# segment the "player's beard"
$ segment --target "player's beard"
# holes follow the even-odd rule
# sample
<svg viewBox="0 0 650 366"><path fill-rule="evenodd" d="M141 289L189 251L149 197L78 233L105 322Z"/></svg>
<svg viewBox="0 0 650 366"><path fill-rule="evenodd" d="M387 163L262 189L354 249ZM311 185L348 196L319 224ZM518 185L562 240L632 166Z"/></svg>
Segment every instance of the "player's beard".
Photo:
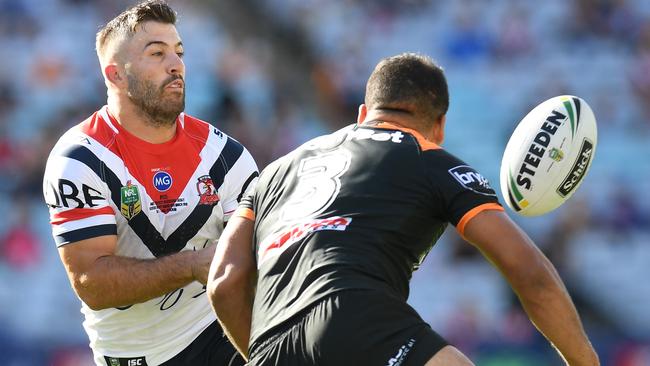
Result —
<svg viewBox="0 0 650 366"><path fill-rule="evenodd" d="M128 85L128 96L133 103L139 108L147 121L157 127L169 126L173 125L177 117L185 109L185 93L184 86L180 96L176 95L164 95L168 92L165 88L169 83L177 79L183 79L178 75L171 76L161 83L161 86L156 86L152 81L141 79L132 73L127 73Z"/></svg>

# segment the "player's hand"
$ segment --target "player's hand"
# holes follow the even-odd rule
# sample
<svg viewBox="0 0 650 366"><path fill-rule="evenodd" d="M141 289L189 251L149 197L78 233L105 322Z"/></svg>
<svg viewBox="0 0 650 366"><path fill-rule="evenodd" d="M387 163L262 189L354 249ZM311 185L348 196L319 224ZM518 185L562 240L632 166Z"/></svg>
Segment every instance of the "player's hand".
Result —
<svg viewBox="0 0 650 366"><path fill-rule="evenodd" d="M195 260L192 268L192 272L194 279L204 285L206 285L209 271L212 260L214 256L216 245L211 245L203 249L196 251Z"/></svg>

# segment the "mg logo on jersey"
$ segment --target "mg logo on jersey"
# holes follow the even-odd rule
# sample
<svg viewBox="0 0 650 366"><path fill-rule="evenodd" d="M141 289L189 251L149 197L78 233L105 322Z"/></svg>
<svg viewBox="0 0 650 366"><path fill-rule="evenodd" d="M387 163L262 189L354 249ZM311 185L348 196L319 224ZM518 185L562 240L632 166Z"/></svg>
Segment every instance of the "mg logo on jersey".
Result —
<svg viewBox="0 0 650 366"><path fill-rule="evenodd" d="M496 194L490 185L487 179L470 167L466 165L460 165L449 170L449 173L464 187L477 193L494 196Z"/></svg>
<svg viewBox="0 0 650 366"><path fill-rule="evenodd" d="M171 175L168 173L164 171L159 171L153 175L153 184L156 189L160 192L164 192L168 190L169 190L172 185L173 181Z"/></svg>

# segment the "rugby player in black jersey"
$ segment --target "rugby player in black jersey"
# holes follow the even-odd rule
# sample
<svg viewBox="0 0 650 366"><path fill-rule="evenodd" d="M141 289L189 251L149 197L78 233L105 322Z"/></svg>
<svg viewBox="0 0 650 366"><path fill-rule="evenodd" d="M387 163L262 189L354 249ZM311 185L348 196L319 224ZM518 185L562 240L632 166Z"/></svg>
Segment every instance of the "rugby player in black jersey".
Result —
<svg viewBox="0 0 650 366"><path fill-rule="evenodd" d="M528 316L570 365L599 365L598 357L585 334L575 307L553 265L504 212L486 178L439 146L443 140L449 98L444 72L427 57L405 53L380 61L367 82L365 104L360 106L358 123L307 143L267 167L222 236L210 270L208 288L212 304L226 332L251 365L473 365L467 357L437 334L407 303L410 277L449 223L497 267L517 294Z"/></svg>

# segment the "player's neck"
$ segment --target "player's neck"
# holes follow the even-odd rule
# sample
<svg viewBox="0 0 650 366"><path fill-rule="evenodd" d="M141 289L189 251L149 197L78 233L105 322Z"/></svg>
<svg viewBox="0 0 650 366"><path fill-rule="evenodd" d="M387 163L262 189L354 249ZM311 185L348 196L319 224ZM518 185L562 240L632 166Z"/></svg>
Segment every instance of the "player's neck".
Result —
<svg viewBox="0 0 650 366"><path fill-rule="evenodd" d="M398 111L374 110L369 110L364 120L364 124L367 121L379 121L395 125L399 127L410 129L416 131L420 134L427 140L434 143L438 144L442 143L440 142L436 133L430 129L425 130L424 131L416 117L409 113Z"/></svg>
<svg viewBox="0 0 650 366"><path fill-rule="evenodd" d="M115 98L108 97L108 109L110 113L125 130L136 137L147 142L155 144L164 143L169 141L174 138L176 131L176 122L168 125L161 125L150 121L146 115L136 106L129 102L122 101Z"/></svg>

